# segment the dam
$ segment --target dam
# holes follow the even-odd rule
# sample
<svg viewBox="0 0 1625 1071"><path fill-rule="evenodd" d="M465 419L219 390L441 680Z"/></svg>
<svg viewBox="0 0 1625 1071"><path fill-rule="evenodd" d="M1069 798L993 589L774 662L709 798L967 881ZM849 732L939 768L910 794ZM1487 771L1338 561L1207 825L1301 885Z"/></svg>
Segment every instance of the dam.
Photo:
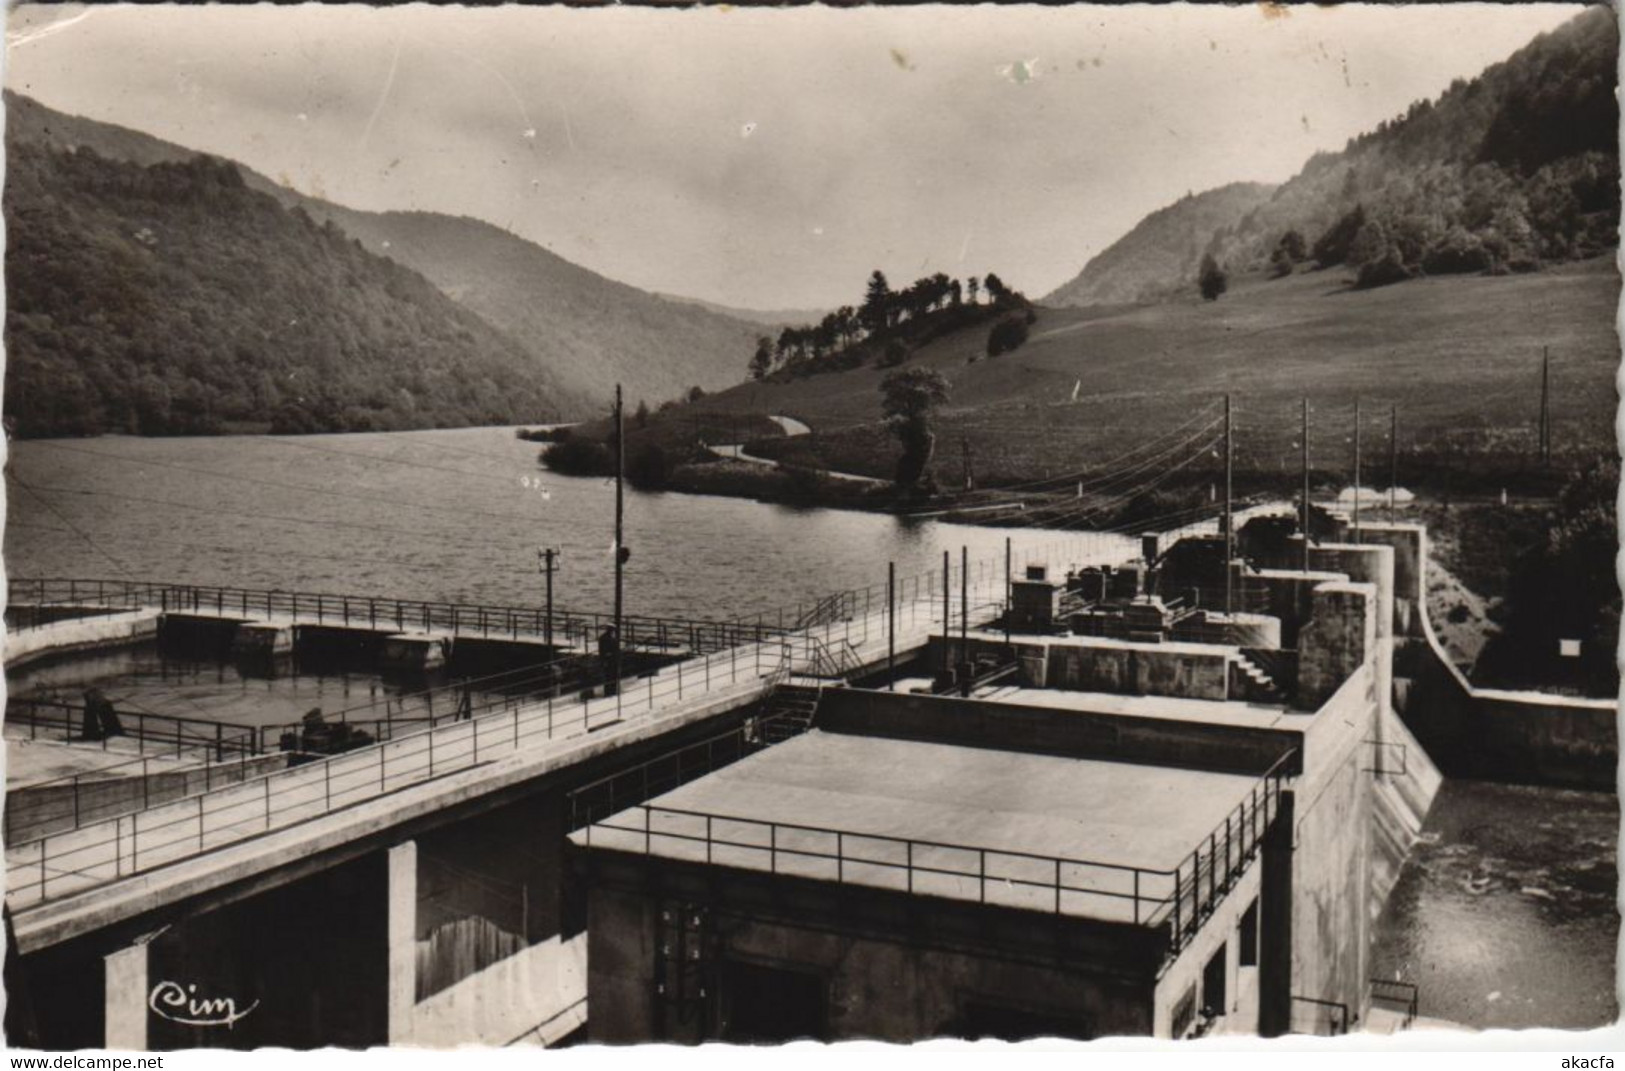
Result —
<svg viewBox="0 0 1625 1071"><path fill-rule="evenodd" d="M8 1032L41 1047L325 1046L878 1038L1332 1033L1405 1028L1426 1012L1412 981L1374 976L1375 929L1446 772L1463 768L1591 786L1616 753L1612 704L1473 690L1440 655L1425 615L1426 532L1414 525L1366 525L1355 535L1326 510L1306 548L1287 511L1254 510L1229 541L1207 529L1148 535L1136 556L1102 555L1087 543L1017 559L945 562L942 570L820 600L767 622L649 622L626 629L627 647L661 655L618 680L570 680L552 695L457 712L332 754L289 756L254 739L177 732L140 770L87 779L39 806L40 824L7 839ZM10 651L113 642L165 627L286 631L288 645L330 643L334 629L442 641L535 646L589 660L592 630L485 613L429 618L354 597L312 606L107 593L105 587L74 616L41 595ZM219 1013L183 1023L189 993Z"/></svg>

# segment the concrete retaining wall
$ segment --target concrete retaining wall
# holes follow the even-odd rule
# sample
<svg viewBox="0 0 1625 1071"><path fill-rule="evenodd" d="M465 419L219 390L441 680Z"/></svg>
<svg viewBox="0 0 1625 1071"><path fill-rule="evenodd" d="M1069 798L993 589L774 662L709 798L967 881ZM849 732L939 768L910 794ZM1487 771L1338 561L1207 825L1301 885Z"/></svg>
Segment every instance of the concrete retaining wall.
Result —
<svg viewBox="0 0 1625 1071"><path fill-rule="evenodd" d="M6 633L4 640L4 662L8 667L15 668L44 656L95 647L113 646L138 642L156 636L160 614L156 611L141 610L106 614L91 618L79 618Z"/></svg>
<svg viewBox="0 0 1625 1071"><path fill-rule="evenodd" d="M1027 642L1013 644L1022 666L1021 679L1025 686L1077 691L1222 700L1229 698L1229 664L1235 656L1235 649L1217 645L1186 643L1149 643L1097 637L1068 636L1048 638L1040 643ZM1001 639L971 635L967 643L972 659L979 655L995 655L1007 649ZM944 638L933 636L928 641L924 665L941 667ZM950 664L956 664L962 656L958 636L946 639Z"/></svg>
<svg viewBox="0 0 1625 1071"><path fill-rule="evenodd" d="M1444 777L1390 705L1382 713L1377 724L1377 740L1372 747L1373 786L1372 799L1372 872L1369 916L1373 924L1379 917L1416 842Z"/></svg>
<svg viewBox="0 0 1625 1071"><path fill-rule="evenodd" d="M1369 975L1372 796L1369 785L1371 741L1379 712L1375 668L1369 661L1350 676L1318 712L1308 733L1306 767L1295 787L1295 832L1292 855L1292 995L1344 1003L1353 1015L1360 1011Z"/></svg>
<svg viewBox="0 0 1625 1071"><path fill-rule="evenodd" d="M1417 742L1446 776L1613 790L1618 782L1618 706L1615 700L1567 697L1535 692L1475 688L1446 655L1425 612L1426 531L1419 526L1395 526L1373 529L1369 534L1395 546L1396 590L1417 598L1420 610L1413 618L1411 634L1398 649L1394 703Z"/></svg>
<svg viewBox="0 0 1625 1071"><path fill-rule="evenodd" d="M824 691L818 714L818 727L827 731L1036 752L1074 757L1154 764L1262 775L1287 749L1301 746L1301 732L1068 710L950 697L836 689Z"/></svg>

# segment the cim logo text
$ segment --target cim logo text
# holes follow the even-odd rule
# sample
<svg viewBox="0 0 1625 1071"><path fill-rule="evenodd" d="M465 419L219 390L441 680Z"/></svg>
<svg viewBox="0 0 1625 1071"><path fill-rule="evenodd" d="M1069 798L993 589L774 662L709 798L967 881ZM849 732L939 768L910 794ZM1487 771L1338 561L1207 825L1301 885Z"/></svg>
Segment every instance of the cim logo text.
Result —
<svg viewBox="0 0 1625 1071"><path fill-rule="evenodd" d="M152 1012L162 1018L180 1024L194 1026L224 1026L229 1029L259 1006L258 1000L239 1010L231 997L198 997L196 984L185 986L172 981L162 981L151 990L148 1003Z"/></svg>

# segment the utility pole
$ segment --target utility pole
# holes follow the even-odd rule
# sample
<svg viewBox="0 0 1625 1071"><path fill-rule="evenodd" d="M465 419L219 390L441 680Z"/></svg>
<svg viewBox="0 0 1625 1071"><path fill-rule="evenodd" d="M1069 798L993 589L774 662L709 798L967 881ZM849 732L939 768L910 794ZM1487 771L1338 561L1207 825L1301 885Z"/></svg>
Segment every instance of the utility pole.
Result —
<svg viewBox="0 0 1625 1071"><path fill-rule="evenodd" d="M1233 516L1232 509L1233 447L1231 409L1231 397L1227 394L1224 399L1225 472L1224 535L1225 615L1231 616L1233 599L1232 562L1234 554Z"/></svg>
<svg viewBox="0 0 1625 1071"><path fill-rule="evenodd" d="M971 668L973 664L968 645L968 545L962 545L961 568L961 639L960 655L961 678L960 693L962 697L969 697L971 690Z"/></svg>
<svg viewBox="0 0 1625 1071"><path fill-rule="evenodd" d="M888 653L887 664L888 681L887 691L895 691L895 657L896 635L895 625L896 609L896 591L895 562L888 562L887 601ZM947 630L945 625L945 635Z"/></svg>
<svg viewBox="0 0 1625 1071"><path fill-rule="evenodd" d="M1012 574L1013 562L1011 537L1006 536L1005 549L1005 578L1004 623L1005 641L1007 648L1011 641L1012 583Z"/></svg>
<svg viewBox="0 0 1625 1071"><path fill-rule="evenodd" d="M1391 407L1390 436L1389 520L1391 524L1397 519L1397 404Z"/></svg>
<svg viewBox="0 0 1625 1071"><path fill-rule="evenodd" d="M951 634L950 551L945 548L943 552L943 567L942 590L944 617L942 673L946 681L952 665L949 649L949 642Z"/></svg>
<svg viewBox="0 0 1625 1071"><path fill-rule="evenodd" d="M1354 541L1357 545L1361 542L1360 523L1361 475L1361 413L1360 398L1356 396L1354 407L1354 492L1352 513Z"/></svg>
<svg viewBox="0 0 1625 1071"><path fill-rule="evenodd" d="M612 662L612 687L617 695L622 677L623 624L623 597L624 565L630 555L624 544L624 411L621 385L617 383L615 400L615 531L614 608L613 612L615 641Z"/></svg>
<svg viewBox="0 0 1625 1071"><path fill-rule="evenodd" d="M1549 347L1543 347L1543 356L1539 430L1539 455L1542 466L1549 466L1550 460L1551 434L1549 408Z"/></svg>
<svg viewBox="0 0 1625 1071"><path fill-rule="evenodd" d="M555 564L559 551L555 548L538 548L538 556L542 561L546 579L546 616L544 626L544 643L551 647L553 639L554 575Z"/></svg>
<svg viewBox="0 0 1625 1071"><path fill-rule="evenodd" d="M1302 483L1301 512L1301 533L1303 541L1302 558L1302 572L1309 572L1310 556L1310 479L1309 456L1309 409L1306 396L1302 401L1301 451Z"/></svg>

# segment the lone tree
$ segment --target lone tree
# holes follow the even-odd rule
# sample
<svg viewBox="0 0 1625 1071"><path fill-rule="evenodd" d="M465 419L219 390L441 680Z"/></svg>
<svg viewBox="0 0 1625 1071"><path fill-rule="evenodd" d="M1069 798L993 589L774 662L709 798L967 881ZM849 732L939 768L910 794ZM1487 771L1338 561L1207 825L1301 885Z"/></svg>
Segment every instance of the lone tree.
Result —
<svg viewBox="0 0 1625 1071"><path fill-rule="evenodd" d="M935 441L933 422L936 407L946 402L949 396L950 383L938 372L930 368L916 367L887 374L879 385L883 395L882 408L889 430L901 442L902 452L897 463L895 481L899 487L913 487L921 480L932 457Z"/></svg>
<svg viewBox="0 0 1625 1071"><path fill-rule="evenodd" d="M1227 276L1210 252L1209 254L1204 254L1199 271L1199 286L1203 299L1213 302L1227 290L1228 281Z"/></svg>

